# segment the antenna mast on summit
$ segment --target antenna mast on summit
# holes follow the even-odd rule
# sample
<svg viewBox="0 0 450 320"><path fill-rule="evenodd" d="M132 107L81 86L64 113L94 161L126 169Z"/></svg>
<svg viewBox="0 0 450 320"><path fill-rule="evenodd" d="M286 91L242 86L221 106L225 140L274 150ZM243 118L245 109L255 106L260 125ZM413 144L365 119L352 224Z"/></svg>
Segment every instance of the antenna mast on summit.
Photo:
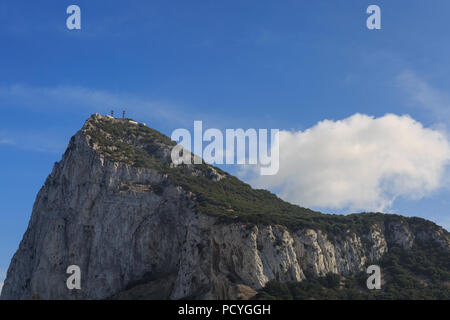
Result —
<svg viewBox="0 0 450 320"><path fill-rule="evenodd" d="M125 119L125 112L126 114L125 109L122 113L122 118Z"/></svg>
<svg viewBox="0 0 450 320"><path fill-rule="evenodd" d="M111 116L114 117L114 110L111 110Z"/></svg>

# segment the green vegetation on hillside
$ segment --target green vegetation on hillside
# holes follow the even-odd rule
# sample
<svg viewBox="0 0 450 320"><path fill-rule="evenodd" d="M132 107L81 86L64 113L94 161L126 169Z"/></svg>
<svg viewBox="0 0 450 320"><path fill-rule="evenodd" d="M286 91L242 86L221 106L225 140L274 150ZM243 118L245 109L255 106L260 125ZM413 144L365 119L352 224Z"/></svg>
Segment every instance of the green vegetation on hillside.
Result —
<svg viewBox="0 0 450 320"><path fill-rule="evenodd" d="M323 230L331 235L345 234L348 230L361 234L367 232L369 227L375 224L381 225L388 220L404 221L420 226L426 224L430 227L437 227L432 223L420 218L410 219L401 216L376 213L354 214L346 216L323 214L283 201L273 194L265 190L255 190L249 185L223 171L218 168L214 168L219 174L226 177L217 182L211 179L212 167L204 163L200 165L195 165L195 170L202 173L198 175L192 175L192 168L185 166L171 167L161 150L165 148L174 146L175 142L157 131L140 124L133 124L126 120L114 120L102 118L92 120L88 120L86 132L91 138L91 143L98 144L103 154L114 161L118 161L131 165L154 169L164 174L174 183L195 194L198 212L215 216L227 221L283 225L293 230L306 227Z"/></svg>
<svg viewBox="0 0 450 320"><path fill-rule="evenodd" d="M108 157L110 160L140 167L146 167L151 168L159 165L160 163L153 153L159 149L161 145L174 145L174 142L164 135L157 131L140 124L136 125L129 122L129 119L113 120L99 118L94 122L91 118L88 122L86 133L91 137L90 144L97 144L104 155Z"/></svg>
<svg viewBox="0 0 450 320"><path fill-rule="evenodd" d="M284 283L273 281L269 282L264 289L259 292L255 299L265 300L270 299L280 299L284 300L291 299L297 300L316 299L359 299L363 300L370 299L441 299L446 300L450 299L450 252L430 243L416 243L411 250L394 247L387 253L379 263L384 281L381 290L368 290L366 286L366 280L370 276L363 272L352 277L343 278L333 273L321 278L309 278L299 283Z"/></svg>

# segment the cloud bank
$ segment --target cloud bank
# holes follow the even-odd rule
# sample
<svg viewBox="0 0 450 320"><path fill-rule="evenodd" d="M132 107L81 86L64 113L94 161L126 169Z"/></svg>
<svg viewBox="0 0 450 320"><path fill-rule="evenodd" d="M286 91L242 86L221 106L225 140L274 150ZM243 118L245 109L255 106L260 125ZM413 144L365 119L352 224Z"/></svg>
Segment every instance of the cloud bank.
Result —
<svg viewBox="0 0 450 320"><path fill-rule="evenodd" d="M280 131L280 170L276 176L258 176L254 167L245 166L242 173L253 186L276 190L283 199L303 206L324 208L379 211L389 208L397 197L406 197L412 199L420 199L442 186L442 180L446 166L450 161L450 145L445 135L439 131L426 128L410 117L390 114L377 118L361 114L357 114L340 121L323 120L308 130L295 132Z"/></svg>

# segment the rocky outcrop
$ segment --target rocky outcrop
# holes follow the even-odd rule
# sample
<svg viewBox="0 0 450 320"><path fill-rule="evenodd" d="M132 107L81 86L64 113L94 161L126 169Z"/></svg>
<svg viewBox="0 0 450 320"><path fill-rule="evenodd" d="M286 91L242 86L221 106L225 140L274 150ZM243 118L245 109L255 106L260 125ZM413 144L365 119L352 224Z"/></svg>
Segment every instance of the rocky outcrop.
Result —
<svg viewBox="0 0 450 320"><path fill-rule="evenodd" d="M369 263L378 261L394 244L409 249L417 239L432 239L449 248L449 238L437 231L415 234L408 225L397 222L371 225L365 233L359 234L351 231L331 236L324 231L305 228L293 231L282 225L255 224L224 221L213 216L195 211L195 195L172 183L164 173L156 169L140 167L109 159L91 142L86 130L81 130L72 139L62 161L58 162L37 196L29 225L18 250L12 260L2 292L2 299L125 299L129 298L178 299L187 297L201 299L249 298L270 280L287 281L301 281L307 277L322 276L330 272L345 275L361 271ZM69 290L66 286L66 270L69 265L77 265L81 267L82 290ZM162 146L161 158L167 158L171 146Z"/></svg>

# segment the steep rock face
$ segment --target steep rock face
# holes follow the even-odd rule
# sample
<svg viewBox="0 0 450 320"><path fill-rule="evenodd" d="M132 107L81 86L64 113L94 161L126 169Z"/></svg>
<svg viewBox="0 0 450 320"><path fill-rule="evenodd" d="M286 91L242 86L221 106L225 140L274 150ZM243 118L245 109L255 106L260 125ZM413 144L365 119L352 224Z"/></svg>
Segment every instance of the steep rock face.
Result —
<svg viewBox="0 0 450 320"><path fill-rule="evenodd" d="M64 284L65 270L71 264L79 265L83 272L85 287L78 296L83 297L101 298L113 294L126 283L142 276L152 269L170 270L177 263L176 256L180 240L175 237L184 230L177 230L189 213L189 205L178 188L170 187L165 190L162 197L146 190L139 192L121 192L122 185L138 186L159 183L164 178L155 172L115 164L99 157L87 144L84 136L81 132L75 136L62 162L58 163L38 195L29 226L18 251L11 264L11 272L2 296L16 298L42 298L46 299L69 298L70 294ZM170 211L176 214L165 214Z"/></svg>
<svg viewBox="0 0 450 320"><path fill-rule="evenodd" d="M346 275L361 271L368 263L378 261L392 244L409 248L417 238L435 241L448 249L450 241L441 229L415 234L408 225L396 221L370 225L367 232L358 234L350 230L332 236L321 230L306 228L291 230L284 226L224 221L212 215L197 212L195 195L174 184L165 173L155 169L141 167L110 159L91 140L85 129L93 123L88 121L84 128L73 137L61 162L57 163L37 197L28 228L9 268L1 299L78 299L145 298L178 299L186 297L204 299L221 299L242 297L242 290L261 289L269 280L300 281L310 276L323 276L330 272ZM77 265L81 268L82 290L68 290L66 286L66 270L69 265ZM162 145L155 151L161 161L166 161L170 154L170 146ZM224 178L214 171L210 179L216 181ZM200 174L193 169L191 174Z"/></svg>

